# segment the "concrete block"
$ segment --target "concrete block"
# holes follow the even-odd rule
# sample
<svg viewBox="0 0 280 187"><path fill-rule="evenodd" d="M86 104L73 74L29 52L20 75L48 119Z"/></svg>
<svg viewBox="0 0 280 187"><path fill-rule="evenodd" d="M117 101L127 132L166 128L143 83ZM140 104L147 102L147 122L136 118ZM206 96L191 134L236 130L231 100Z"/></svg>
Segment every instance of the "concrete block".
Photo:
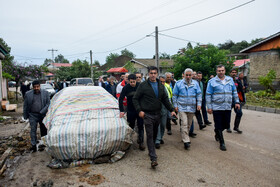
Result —
<svg viewBox="0 0 280 187"><path fill-rule="evenodd" d="M242 109L248 109L248 105L244 105L243 107L242 105Z"/></svg>
<svg viewBox="0 0 280 187"><path fill-rule="evenodd" d="M248 108L246 109L251 110L256 110L256 106L254 106L248 105Z"/></svg>
<svg viewBox="0 0 280 187"><path fill-rule="evenodd" d="M12 111L17 109L17 104L8 104L10 105L6 105L6 110L8 111Z"/></svg>
<svg viewBox="0 0 280 187"><path fill-rule="evenodd" d="M280 114L280 109L276 109L275 113Z"/></svg>
<svg viewBox="0 0 280 187"><path fill-rule="evenodd" d="M263 107L257 106L256 109L256 111L259 111L264 112L265 110L265 108Z"/></svg>
<svg viewBox="0 0 280 187"><path fill-rule="evenodd" d="M270 108L266 107L265 110L265 112L271 113L275 113L276 109L274 108Z"/></svg>

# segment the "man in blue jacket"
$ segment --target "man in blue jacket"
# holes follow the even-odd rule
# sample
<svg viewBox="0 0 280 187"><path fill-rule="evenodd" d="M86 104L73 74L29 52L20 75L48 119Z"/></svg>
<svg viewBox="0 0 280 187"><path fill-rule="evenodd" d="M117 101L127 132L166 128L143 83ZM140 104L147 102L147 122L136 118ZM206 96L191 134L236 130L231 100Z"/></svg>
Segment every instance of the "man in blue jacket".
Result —
<svg viewBox="0 0 280 187"><path fill-rule="evenodd" d="M220 148L222 151L226 151L226 147L224 142L223 133L222 133L224 129L228 129L230 127L231 111L232 103L236 109L240 109L239 99L237 94L236 87L232 78L228 76L224 76L226 71L224 65L218 65L216 69L217 76L209 80L207 87L206 94L206 101L208 110L207 110L209 114L213 114L215 125L215 139L220 142Z"/></svg>
<svg viewBox="0 0 280 187"><path fill-rule="evenodd" d="M201 91L200 86L199 86L197 81L193 80L192 81L192 76L193 70L189 68L187 68L184 72L184 79L183 79L175 84L175 88L173 90L173 98L172 96L174 106L176 112L179 112L180 119L182 120L181 127L181 134L185 149L189 149L190 145L189 131L192 124L193 117L195 114L196 110L200 111L201 107L202 98Z"/></svg>

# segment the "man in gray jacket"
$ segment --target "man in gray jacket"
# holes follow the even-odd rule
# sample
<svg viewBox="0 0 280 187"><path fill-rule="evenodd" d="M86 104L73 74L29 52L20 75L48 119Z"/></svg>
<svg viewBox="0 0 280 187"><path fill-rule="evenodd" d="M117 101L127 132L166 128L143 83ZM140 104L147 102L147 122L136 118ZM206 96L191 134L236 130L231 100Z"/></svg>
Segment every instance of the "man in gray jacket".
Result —
<svg viewBox="0 0 280 187"><path fill-rule="evenodd" d="M50 98L48 92L40 89L40 84L38 80L36 80L32 82L33 90L28 91L25 96L24 102L23 115L24 119L29 119L29 121L31 128L30 134L31 138L31 142L32 148L31 146L31 151L36 152L37 150L36 144L37 140L36 132L37 130L37 125L39 122L40 126L41 137L47 135L47 130L45 126L42 122L42 121L46 114L50 103Z"/></svg>

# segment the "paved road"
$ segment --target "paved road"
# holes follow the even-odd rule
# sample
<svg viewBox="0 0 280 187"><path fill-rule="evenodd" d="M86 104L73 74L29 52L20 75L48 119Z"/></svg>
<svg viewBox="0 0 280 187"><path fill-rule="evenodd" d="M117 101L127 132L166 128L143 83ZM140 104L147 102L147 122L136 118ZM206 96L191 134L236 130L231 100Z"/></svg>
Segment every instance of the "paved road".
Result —
<svg viewBox="0 0 280 187"><path fill-rule="evenodd" d="M99 186L280 186L280 115L254 111L244 110L244 116L241 123L242 135L234 133L229 134L225 132L225 137L226 145L228 150L225 152L220 151L218 143L214 139L213 125L201 131L196 124L196 128L197 138L192 139L191 149L187 151L183 149L183 144L180 139L179 128L178 126L173 125L173 135L164 137L165 143L157 152L159 165L156 170L150 169L150 162L146 151L142 152L137 149L136 145L133 146L123 160L113 164L89 165L81 167L53 170L46 167L50 159L45 152L40 152L28 154L21 159L17 170L15 171L14 180L9 182L0 180L0 185L6 184L9 186L28 186L37 179L40 181L52 179L55 186L90 186L86 183L79 182L79 178L84 175L99 174L103 175L107 180Z"/></svg>

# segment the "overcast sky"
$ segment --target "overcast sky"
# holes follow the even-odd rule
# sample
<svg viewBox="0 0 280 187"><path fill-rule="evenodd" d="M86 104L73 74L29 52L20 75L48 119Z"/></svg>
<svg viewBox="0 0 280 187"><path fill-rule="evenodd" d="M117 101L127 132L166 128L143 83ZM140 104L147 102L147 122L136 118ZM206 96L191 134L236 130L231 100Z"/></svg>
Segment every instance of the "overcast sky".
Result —
<svg viewBox="0 0 280 187"><path fill-rule="evenodd" d="M52 48L58 50L55 55L62 54L71 62L78 58L89 60L89 51L93 50L93 60L98 60L101 64L105 64L106 56L111 52L120 54L121 49L114 51L113 50L134 42L144 37L142 40L126 48L134 53L137 58L152 58L155 52L155 38L145 36L154 32L156 25L160 31L186 24L217 14L250 1L250 0L139 0L50 0L0 0L0 37L12 48L11 53L19 63L37 64L42 65L45 58L51 58L52 54L48 50ZM230 39L236 42L244 40L250 41L253 39L267 37L280 31L280 0L256 0L246 5L226 13L198 23L159 33L204 44L210 43L214 44L223 43ZM187 41L179 40L159 35L159 52L173 55L181 48L187 46Z"/></svg>

